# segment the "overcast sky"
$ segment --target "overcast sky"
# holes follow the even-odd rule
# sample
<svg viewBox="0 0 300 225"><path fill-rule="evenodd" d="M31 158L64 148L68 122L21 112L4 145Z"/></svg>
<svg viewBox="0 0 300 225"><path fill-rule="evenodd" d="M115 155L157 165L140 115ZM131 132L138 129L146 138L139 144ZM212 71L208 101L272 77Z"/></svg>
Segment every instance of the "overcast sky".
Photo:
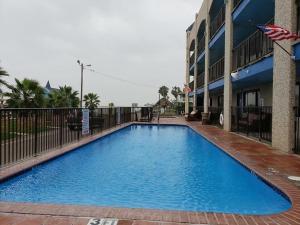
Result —
<svg viewBox="0 0 300 225"><path fill-rule="evenodd" d="M185 66L185 29L193 22L196 12L200 7L203 0L90 0L86 1L70 0L0 0L0 26L1 30L0 45L0 66L7 70L11 75L10 82L16 77L21 79L26 77L36 79L44 86L48 79L53 87L65 85L70 85L76 90L80 90L80 69L76 62L78 58L88 64L92 64L92 68L102 74L115 76L142 85L137 85L114 79L85 70L84 93L94 92L100 95L101 105L106 105L110 102L123 106L136 102L140 105L157 101L158 96L157 91L158 87L163 84L171 87L175 85L182 87L184 82Z"/></svg>

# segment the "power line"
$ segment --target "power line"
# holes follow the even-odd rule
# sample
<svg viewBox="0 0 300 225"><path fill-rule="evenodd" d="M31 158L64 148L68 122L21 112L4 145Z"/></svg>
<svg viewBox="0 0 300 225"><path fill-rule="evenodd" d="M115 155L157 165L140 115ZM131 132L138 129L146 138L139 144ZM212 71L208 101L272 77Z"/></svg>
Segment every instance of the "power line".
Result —
<svg viewBox="0 0 300 225"><path fill-rule="evenodd" d="M123 82L125 82L132 85L138 86L142 86L148 88L159 88L156 86L154 86L147 84L140 83L124 79L117 76L112 75L96 71L92 69L85 69L88 70L99 75L109 78Z"/></svg>

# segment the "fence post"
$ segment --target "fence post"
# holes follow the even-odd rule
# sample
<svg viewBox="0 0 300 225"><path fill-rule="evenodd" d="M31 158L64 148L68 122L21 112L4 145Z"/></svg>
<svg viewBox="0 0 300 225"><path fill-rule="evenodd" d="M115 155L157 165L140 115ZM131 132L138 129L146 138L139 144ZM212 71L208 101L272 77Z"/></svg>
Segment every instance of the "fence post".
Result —
<svg viewBox="0 0 300 225"><path fill-rule="evenodd" d="M35 145L34 148L34 156L37 156L37 140L38 142L37 137L37 131L38 123L37 121L38 117L37 113L38 115L38 110L34 110L35 114L35 125L34 140L35 140L34 145Z"/></svg>

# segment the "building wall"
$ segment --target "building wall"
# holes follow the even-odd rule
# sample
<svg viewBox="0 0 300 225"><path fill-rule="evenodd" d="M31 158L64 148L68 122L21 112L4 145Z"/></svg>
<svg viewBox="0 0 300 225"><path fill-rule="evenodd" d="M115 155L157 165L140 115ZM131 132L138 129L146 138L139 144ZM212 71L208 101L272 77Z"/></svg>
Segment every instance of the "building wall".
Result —
<svg viewBox="0 0 300 225"><path fill-rule="evenodd" d="M254 89L259 89L261 97L265 106L273 106L273 125L272 123L273 143L274 147L287 152L291 152L293 144L294 120L293 110L295 95L295 84L296 80L295 73L295 64L288 55L275 45L274 49L273 66L274 68L273 81L266 84L259 83L241 88L237 87L231 83L231 63L233 41L232 14L233 0L225 0L226 5L225 34L225 50L224 54L225 58L224 69L225 73L224 78L224 125L224 129L230 131L231 127L231 106L236 106L237 93L243 91ZM296 1L291 0L285 1L279 0L275 0L275 23L280 25L292 31L296 31ZM202 5L195 17L195 22L193 28L187 32L187 52L193 41L197 42L197 37L199 26L203 20L206 20L207 28L210 24L209 11L214 0L204 0ZM207 112L207 106L209 106L209 98L212 97L213 107L217 107L219 93L210 92L208 89L209 57L210 52L208 45L210 40L208 36L209 30L206 28L205 65L204 105L204 112ZM293 51L293 42L287 41L282 45L291 52ZM189 72L185 75L190 78Z"/></svg>

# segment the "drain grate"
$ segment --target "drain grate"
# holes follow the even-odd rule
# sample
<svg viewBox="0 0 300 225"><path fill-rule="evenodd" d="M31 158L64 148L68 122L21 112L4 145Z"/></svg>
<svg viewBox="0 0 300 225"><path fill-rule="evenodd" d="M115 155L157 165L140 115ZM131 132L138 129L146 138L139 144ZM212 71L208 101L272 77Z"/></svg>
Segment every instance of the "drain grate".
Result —
<svg viewBox="0 0 300 225"><path fill-rule="evenodd" d="M93 219L90 219L87 225L117 225L118 221L117 219L113 219L109 218L101 219L91 218Z"/></svg>

